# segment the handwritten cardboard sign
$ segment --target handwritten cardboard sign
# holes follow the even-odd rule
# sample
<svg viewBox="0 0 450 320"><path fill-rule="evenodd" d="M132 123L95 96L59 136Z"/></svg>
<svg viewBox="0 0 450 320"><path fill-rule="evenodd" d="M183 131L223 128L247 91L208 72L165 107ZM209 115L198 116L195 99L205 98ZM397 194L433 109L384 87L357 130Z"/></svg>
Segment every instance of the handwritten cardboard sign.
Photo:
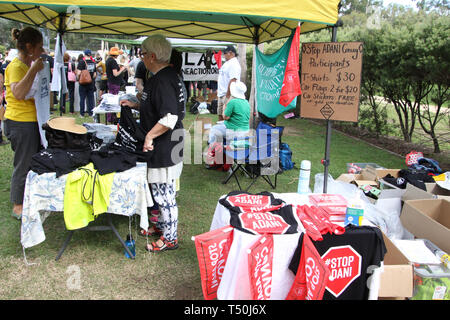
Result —
<svg viewBox="0 0 450 320"><path fill-rule="evenodd" d="M304 118L322 119L343 121L358 122L363 46L363 42L323 42L321 43L306 43L302 44L301 68L301 87L302 91L300 116Z"/></svg>

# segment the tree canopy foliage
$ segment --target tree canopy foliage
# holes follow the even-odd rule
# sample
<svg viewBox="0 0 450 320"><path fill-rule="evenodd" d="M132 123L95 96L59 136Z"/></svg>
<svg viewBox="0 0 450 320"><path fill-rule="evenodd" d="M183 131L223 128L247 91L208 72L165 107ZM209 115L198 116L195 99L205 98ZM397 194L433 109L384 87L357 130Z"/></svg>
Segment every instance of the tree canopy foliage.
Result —
<svg viewBox="0 0 450 320"><path fill-rule="evenodd" d="M417 123L432 140L435 152L440 153L439 138L436 132L436 127L439 121L448 116L447 106L450 98L449 88L450 78L450 20L448 16L448 1L423 1L416 1L417 9L394 5L384 8L377 7L368 10L371 14L365 14L364 5L374 6L374 1L343 1L343 8L354 8L350 12L341 16L344 26L338 29L338 41L364 41L364 50L361 92L363 101L367 101L372 110L370 120L374 125L374 129L377 134L382 134L386 119L379 97L385 98L394 106L401 132L405 141L410 142ZM330 41L331 37L329 29L320 32L303 35L301 42ZM436 107L432 111L429 107L430 104Z"/></svg>

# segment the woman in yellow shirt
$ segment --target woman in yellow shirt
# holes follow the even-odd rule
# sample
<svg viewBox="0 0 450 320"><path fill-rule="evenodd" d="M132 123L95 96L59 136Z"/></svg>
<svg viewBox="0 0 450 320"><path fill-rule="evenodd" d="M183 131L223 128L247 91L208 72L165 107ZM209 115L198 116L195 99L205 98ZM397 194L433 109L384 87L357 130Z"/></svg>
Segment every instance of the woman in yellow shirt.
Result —
<svg viewBox="0 0 450 320"><path fill-rule="evenodd" d="M24 192L26 177L29 170L32 156L40 150L40 137L34 99L27 96L31 88L36 75L44 67L43 60L40 56L44 52L42 34L37 30L31 27L27 27L21 30L13 29L11 34L18 50L18 57L14 58L5 70L5 80L7 108L5 114L5 134L11 143L11 147L14 152L14 168L11 179L10 199L13 204L13 209L12 216L18 219L21 219Z"/></svg>

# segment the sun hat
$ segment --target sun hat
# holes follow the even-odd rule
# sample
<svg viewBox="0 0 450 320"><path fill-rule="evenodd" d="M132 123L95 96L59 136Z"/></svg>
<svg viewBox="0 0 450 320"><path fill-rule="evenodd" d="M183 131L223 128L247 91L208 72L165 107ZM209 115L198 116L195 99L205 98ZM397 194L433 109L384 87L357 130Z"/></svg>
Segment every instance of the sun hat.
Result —
<svg viewBox="0 0 450 320"><path fill-rule="evenodd" d="M75 122L75 118L69 117L55 117L55 118L48 120L47 123L50 128L63 131L79 134L86 134L87 132L87 128L81 125L76 124Z"/></svg>
<svg viewBox="0 0 450 320"><path fill-rule="evenodd" d="M118 47L111 47L109 53L109 55L117 56L121 54L123 54L123 52L121 49L120 51Z"/></svg>
<svg viewBox="0 0 450 320"><path fill-rule="evenodd" d="M230 92L233 97L241 99L246 99L245 94L245 93L247 89L246 85L243 82L239 81L235 81L230 84Z"/></svg>

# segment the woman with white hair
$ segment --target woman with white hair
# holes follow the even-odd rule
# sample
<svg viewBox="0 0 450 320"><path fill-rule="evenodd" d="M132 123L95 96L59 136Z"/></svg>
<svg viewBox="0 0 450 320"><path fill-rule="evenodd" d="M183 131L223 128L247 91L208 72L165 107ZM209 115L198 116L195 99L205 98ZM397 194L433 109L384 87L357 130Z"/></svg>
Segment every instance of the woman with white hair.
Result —
<svg viewBox="0 0 450 320"><path fill-rule="evenodd" d="M161 213L156 226L152 226L147 230L142 230L140 235L161 235L158 240L147 245L146 249L151 252L170 250L178 248L177 234L178 212L175 196L175 180L179 178L182 172L183 158L184 132L182 122L184 115L184 105L183 84L176 72L170 65L170 58L172 49L169 41L163 35L152 35L142 42L141 58L146 67L153 75L146 83L139 103L125 100L120 103L140 110L140 122L147 133L144 144L143 151L154 150L152 157L148 162L148 179L154 201L158 204Z"/></svg>

